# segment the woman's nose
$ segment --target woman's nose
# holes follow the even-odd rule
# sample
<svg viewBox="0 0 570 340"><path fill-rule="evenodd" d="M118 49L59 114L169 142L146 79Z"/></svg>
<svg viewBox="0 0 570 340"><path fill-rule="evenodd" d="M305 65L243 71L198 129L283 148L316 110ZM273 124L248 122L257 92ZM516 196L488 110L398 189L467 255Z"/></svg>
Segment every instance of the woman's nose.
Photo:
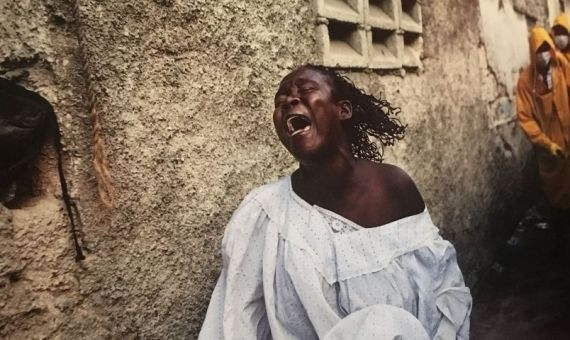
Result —
<svg viewBox="0 0 570 340"><path fill-rule="evenodd" d="M286 102L286 108L289 109L294 107L300 103L300 100L296 97L289 97Z"/></svg>

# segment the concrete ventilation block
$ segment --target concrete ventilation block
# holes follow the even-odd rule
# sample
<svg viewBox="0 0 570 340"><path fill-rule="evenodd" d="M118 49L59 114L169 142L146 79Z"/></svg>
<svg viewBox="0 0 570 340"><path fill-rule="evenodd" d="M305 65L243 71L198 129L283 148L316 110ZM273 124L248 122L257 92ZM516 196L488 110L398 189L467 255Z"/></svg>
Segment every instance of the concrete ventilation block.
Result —
<svg viewBox="0 0 570 340"><path fill-rule="evenodd" d="M366 33L362 25L345 22L330 20L327 27L327 36L323 38L328 40L328 52L326 49L323 55L326 66L346 67L366 67L368 53L366 41Z"/></svg>
<svg viewBox="0 0 570 340"><path fill-rule="evenodd" d="M401 0L401 9L400 28L407 32L422 33L422 27L421 8L420 3L416 0Z"/></svg>
<svg viewBox="0 0 570 340"><path fill-rule="evenodd" d="M362 23L364 19L364 0L316 0L316 5L317 15L323 17L340 21L355 23Z"/></svg>
<svg viewBox="0 0 570 340"><path fill-rule="evenodd" d="M396 69L402 67L402 36L398 34L396 30L386 30L373 28L369 33L369 40L371 44L370 53L370 67L384 69Z"/></svg>
<svg viewBox="0 0 570 340"><path fill-rule="evenodd" d="M377 69L421 68L421 55L423 46L422 33L421 2L417 0L313 0L318 14L316 23L317 41L323 65L334 67L365 67Z"/></svg>
<svg viewBox="0 0 570 340"><path fill-rule="evenodd" d="M419 33L411 32L404 32L403 38L404 42L403 61L403 66L410 67L420 67L421 65L420 57L422 49L423 41L422 37Z"/></svg>
<svg viewBox="0 0 570 340"><path fill-rule="evenodd" d="M398 4L395 2L400 0L366 0L365 7L365 12L366 24L378 28L389 30L394 30L398 28Z"/></svg>

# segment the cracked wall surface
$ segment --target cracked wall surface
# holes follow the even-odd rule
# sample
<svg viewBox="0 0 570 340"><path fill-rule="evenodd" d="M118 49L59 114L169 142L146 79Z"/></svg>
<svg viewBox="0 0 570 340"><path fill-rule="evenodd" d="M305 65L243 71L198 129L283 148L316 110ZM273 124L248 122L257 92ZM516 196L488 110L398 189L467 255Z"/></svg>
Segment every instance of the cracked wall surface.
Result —
<svg viewBox="0 0 570 340"><path fill-rule="evenodd" d="M503 0L503 6L499 7L496 0L480 0L480 15L481 37L483 43L486 49L487 59L490 66L496 73L497 81L505 86L509 97L514 98L512 89L516 87L519 70L529 62L529 48L527 34L527 27L524 15L517 12L513 8L512 3L508 0Z"/></svg>
<svg viewBox="0 0 570 340"><path fill-rule="evenodd" d="M18 339L41 338L195 338L221 266L219 249L224 226L242 197L252 188L291 172L295 165L274 134L271 119L273 95L280 79L297 64L317 61L313 9L309 1L241 0L204 1L81 1L77 7L64 0L6 1L0 3L0 73L29 73L19 83L42 94L54 104L63 130L67 176L83 218L81 232L87 259L76 266L54 169L53 151L46 148L40 161L35 196L22 206L2 211L0 233L1 257L0 296L0 337ZM402 108L401 119L410 126L405 140L385 152L387 162L399 164L412 175L425 198L432 217L444 235L455 243L469 283L475 282L478 271L488 265L497 244L505 238L511 221L517 218L532 187L532 163L529 145L513 121L490 127L489 120L490 103L503 94L500 72L502 59L494 60L488 46L482 43L478 2L444 0L423 3L424 39L423 70L399 74L350 71L349 75L358 85ZM102 134L116 192L114 209L106 209L98 199L93 164L93 120L89 104L94 93L101 110Z"/></svg>
<svg viewBox="0 0 570 340"><path fill-rule="evenodd" d="M548 0L513 0L514 9L519 12L535 20L538 24L547 25L547 21L549 16L548 9ZM497 5L503 1L496 1Z"/></svg>
<svg viewBox="0 0 570 340"><path fill-rule="evenodd" d="M485 93L489 103L489 123L491 127L503 124L515 119L515 104L516 88L519 72L529 62L529 48L527 34L527 21L524 14L517 12L510 0L504 0L500 2L493 0L479 0L481 43L486 52L481 57L485 57L488 64L488 71L494 78L490 85L492 87L486 89Z"/></svg>

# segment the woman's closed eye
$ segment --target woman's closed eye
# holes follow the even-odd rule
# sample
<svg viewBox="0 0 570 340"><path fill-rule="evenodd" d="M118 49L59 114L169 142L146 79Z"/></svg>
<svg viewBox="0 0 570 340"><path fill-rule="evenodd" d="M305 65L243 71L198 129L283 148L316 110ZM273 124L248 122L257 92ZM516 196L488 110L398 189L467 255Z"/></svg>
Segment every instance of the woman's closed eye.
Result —
<svg viewBox="0 0 570 340"><path fill-rule="evenodd" d="M299 89L299 92L302 94L307 94L314 91L316 88L313 86L304 86Z"/></svg>

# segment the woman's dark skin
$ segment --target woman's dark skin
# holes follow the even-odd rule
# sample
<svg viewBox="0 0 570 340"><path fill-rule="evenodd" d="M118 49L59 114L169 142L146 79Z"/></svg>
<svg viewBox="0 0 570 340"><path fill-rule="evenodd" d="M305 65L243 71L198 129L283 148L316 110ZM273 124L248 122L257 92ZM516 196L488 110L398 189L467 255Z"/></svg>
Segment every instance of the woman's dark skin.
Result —
<svg viewBox="0 0 570 340"><path fill-rule="evenodd" d="M276 131L282 143L301 165L292 175L292 185L295 193L310 204L314 204L334 212L364 227L373 227L380 226L402 218L420 213L425 209L423 200L413 181L404 171L393 165L381 164L355 158L352 153L342 122L352 117L352 104L346 100L334 101L334 89L332 83L328 76L312 69L304 67L294 71L283 79L275 97L275 109L273 116Z"/></svg>

